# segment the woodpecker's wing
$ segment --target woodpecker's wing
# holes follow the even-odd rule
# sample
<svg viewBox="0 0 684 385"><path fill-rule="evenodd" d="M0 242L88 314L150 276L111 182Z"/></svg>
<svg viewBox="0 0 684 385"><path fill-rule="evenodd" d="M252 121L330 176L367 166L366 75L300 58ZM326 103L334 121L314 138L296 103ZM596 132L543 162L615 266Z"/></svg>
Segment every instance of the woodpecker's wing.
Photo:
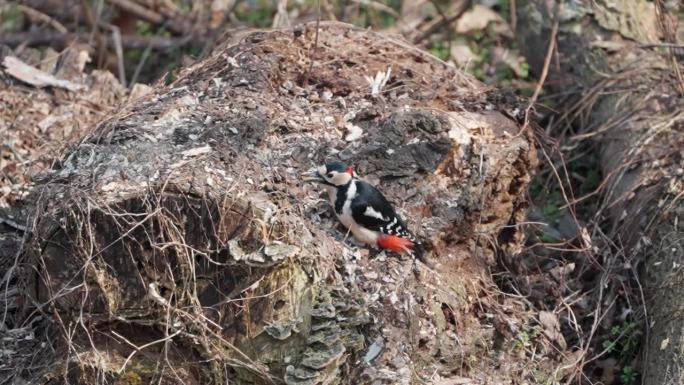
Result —
<svg viewBox="0 0 684 385"><path fill-rule="evenodd" d="M366 228L386 234L413 238L408 231L402 219L396 213L391 204L376 188L365 182L358 180L356 181L357 191L356 197L351 202L351 210L354 221Z"/></svg>

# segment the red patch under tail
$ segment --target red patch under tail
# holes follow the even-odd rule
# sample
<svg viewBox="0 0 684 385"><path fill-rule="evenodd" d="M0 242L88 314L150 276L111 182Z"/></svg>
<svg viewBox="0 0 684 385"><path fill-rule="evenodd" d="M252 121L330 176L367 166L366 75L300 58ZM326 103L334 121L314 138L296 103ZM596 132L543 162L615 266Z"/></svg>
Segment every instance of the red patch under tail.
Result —
<svg viewBox="0 0 684 385"><path fill-rule="evenodd" d="M414 246L414 243L408 239L393 235L381 235L376 242L378 246L383 249L387 249L399 253L411 253Z"/></svg>

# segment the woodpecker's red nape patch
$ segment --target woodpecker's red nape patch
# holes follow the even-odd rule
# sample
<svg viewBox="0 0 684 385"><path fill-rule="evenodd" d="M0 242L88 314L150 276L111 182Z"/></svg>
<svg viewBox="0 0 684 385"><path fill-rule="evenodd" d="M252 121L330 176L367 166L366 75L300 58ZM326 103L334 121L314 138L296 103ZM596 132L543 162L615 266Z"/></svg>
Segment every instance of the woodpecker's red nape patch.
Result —
<svg viewBox="0 0 684 385"><path fill-rule="evenodd" d="M410 253L414 246L414 243L408 239L393 235L381 235L377 241L377 245L381 248L390 250L399 253Z"/></svg>
<svg viewBox="0 0 684 385"><path fill-rule="evenodd" d="M346 172L352 176L353 176L353 169L352 167L348 167L346 171Z"/></svg>

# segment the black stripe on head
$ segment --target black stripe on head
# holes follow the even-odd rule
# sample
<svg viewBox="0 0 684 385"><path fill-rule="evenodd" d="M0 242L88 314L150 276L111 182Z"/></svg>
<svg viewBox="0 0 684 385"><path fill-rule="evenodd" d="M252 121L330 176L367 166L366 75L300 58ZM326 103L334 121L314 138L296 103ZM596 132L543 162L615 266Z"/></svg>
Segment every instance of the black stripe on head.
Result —
<svg viewBox="0 0 684 385"><path fill-rule="evenodd" d="M328 172L333 171L342 172L346 172L349 167L347 164L340 162L330 162L325 165L327 173Z"/></svg>

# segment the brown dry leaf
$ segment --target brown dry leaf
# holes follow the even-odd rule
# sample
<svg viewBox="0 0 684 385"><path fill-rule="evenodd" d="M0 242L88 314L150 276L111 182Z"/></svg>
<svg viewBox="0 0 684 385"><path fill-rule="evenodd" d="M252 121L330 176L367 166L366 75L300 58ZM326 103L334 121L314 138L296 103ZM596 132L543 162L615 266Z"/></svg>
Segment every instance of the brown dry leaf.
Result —
<svg viewBox="0 0 684 385"><path fill-rule="evenodd" d="M455 27L457 33L463 34L484 29L488 26L490 22L494 22L505 27L500 33L504 34L508 36L512 36L512 31L506 22L498 13L483 5L476 4L473 8L464 13L457 21Z"/></svg>
<svg viewBox="0 0 684 385"><path fill-rule="evenodd" d="M430 2L426 0L402 0L401 13L398 23L400 31L404 34L407 34L413 32L427 19L433 18L436 14L436 10Z"/></svg>
<svg viewBox="0 0 684 385"><path fill-rule="evenodd" d="M129 97L129 101L135 100L141 98L150 93L153 92L154 88L144 84L140 83L135 83L130 93Z"/></svg>
<svg viewBox="0 0 684 385"><path fill-rule="evenodd" d="M456 42L452 42L450 49L450 55L453 60L460 66L465 66L474 61L478 59L478 56L471 50L467 44L460 43Z"/></svg>
<svg viewBox="0 0 684 385"><path fill-rule="evenodd" d="M40 63L40 69L48 73L54 73L57 66L60 58L60 54L49 46L44 52L44 56Z"/></svg>
<svg viewBox="0 0 684 385"><path fill-rule="evenodd" d="M48 84L39 83L34 90L23 87L0 87L0 109L6 112L0 120L0 131L5 134L4 142L8 145L0 151L0 206L6 206L21 197L31 180L32 176L44 171L61 152L64 147L79 139L87 129L118 105L128 94L110 72L94 71L88 75L81 72L88 59L87 51L69 48L59 54L60 65L56 75L50 74L56 71L55 52L48 50L30 62L22 56L21 62L15 58L2 61L14 69L6 72L23 81L34 82L44 82L47 78ZM64 92L51 92L37 87L59 86L65 84L79 88L78 93ZM16 129L9 129L10 122L15 125ZM4 71L4 67L0 65L0 72ZM63 84L52 85L56 81Z"/></svg>
<svg viewBox="0 0 684 385"><path fill-rule="evenodd" d="M213 29L219 27L225 16L226 12L230 10L233 6L235 4L235 0L213 0L210 7L211 13L211 19L209 23L209 27Z"/></svg>
<svg viewBox="0 0 684 385"><path fill-rule="evenodd" d="M519 54L517 50L511 50L506 48L500 47L493 47L492 51L492 55L494 62L503 64L510 68L518 77L524 77L527 75L522 65L525 63L525 59Z"/></svg>
<svg viewBox="0 0 684 385"><path fill-rule="evenodd" d="M569 264L556 267L550 270L549 272L554 278L555 279L559 281L562 280L567 279L567 276L574 271L575 267L575 263L569 263Z"/></svg>
<svg viewBox="0 0 684 385"><path fill-rule="evenodd" d="M609 358L605 360L597 361L597 367L602 368L601 378L601 382L604 384L609 385L613 383L615 379L615 374L617 361L613 358Z"/></svg>
<svg viewBox="0 0 684 385"><path fill-rule="evenodd" d="M621 50L631 45L626 42L627 41L621 40L617 41L607 40L597 40L589 44L593 47L601 48L607 51L612 52L616 52Z"/></svg>
<svg viewBox="0 0 684 385"><path fill-rule="evenodd" d="M660 350L665 350L668 346L670 342L670 341L669 337L662 340L660 346Z"/></svg>
<svg viewBox="0 0 684 385"><path fill-rule="evenodd" d="M272 28L283 28L291 26L291 21L287 9L287 0L277 0L277 11L275 16L273 17Z"/></svg>
<svg viewBox="0 0 684 385"><path fill-rule="evenodd" d="M544 333L551 341L556 342L561 349L564 350L566 349L567 345L560 331L560 324L557 316L555 313L546 311L539 311L539 321L543 328Z"/></svg>

